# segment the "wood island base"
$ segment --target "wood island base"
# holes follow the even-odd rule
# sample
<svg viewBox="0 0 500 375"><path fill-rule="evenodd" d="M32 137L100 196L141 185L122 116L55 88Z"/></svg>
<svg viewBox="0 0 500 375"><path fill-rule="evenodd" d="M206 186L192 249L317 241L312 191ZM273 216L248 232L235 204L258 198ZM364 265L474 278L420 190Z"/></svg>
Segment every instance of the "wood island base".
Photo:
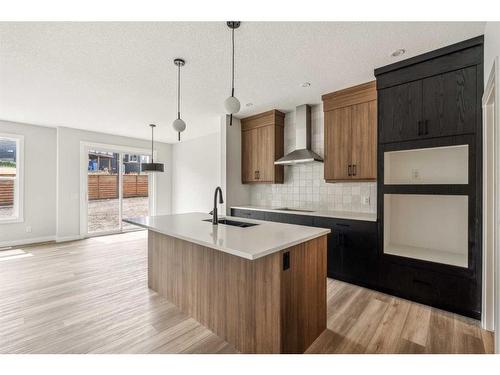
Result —
<svg viewBox="0 0 500 375"><path fill-rule="evenodd" d="M326 328L326 235L302 243L254 260L250 260L149 230L148 235L148 286L232 345L241 353L303 353Z"/></svg>

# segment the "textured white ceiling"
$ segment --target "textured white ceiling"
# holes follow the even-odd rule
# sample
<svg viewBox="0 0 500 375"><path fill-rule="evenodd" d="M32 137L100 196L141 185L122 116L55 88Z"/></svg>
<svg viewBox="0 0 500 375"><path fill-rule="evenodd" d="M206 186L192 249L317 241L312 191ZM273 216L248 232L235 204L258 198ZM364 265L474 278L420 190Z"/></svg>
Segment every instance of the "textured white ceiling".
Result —
<svg viewBox="0 0 500 375"><path fill-rule="evenodd" d="M224 100L230 93L230 33L224 22L107 23L0 23L0 119L50 126L64 126L142 138L149 138L149 123L158 123L158 140L173 142L177 137L170 125L176 117L176 69L172 58L183 57L188 62L182 69L182 116L187 124L184 140L217 131ZM374 79L372 69L481 34L484 30L484 23L445 22L439 23L300 22L244 22L236 32L236 95L243 105L239 117L274 108L286 111L293 110L296 105L320 103L322 94ZM408 52L396 60L389 55L397 48L405 48ZM312 83L308 89L299 86L305 81ZM249 102L253 103L252 108L244 105Z"/></svg>

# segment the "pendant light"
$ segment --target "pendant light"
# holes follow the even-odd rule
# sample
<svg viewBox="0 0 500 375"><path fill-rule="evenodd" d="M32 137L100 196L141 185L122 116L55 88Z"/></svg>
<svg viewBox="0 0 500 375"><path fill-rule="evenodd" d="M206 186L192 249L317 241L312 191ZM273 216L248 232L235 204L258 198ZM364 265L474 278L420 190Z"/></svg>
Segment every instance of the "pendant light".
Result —
<svg viewBox="0 0 500 375"><path fill-rule="evenodd" d="M178 141L180 141L180 134L184 131L186 127L186 123L181 119L180 114L180 68L185 65L185 60L180 58L176 58L175 60L174 58L174 63L178 68L178 75L177 96L177 119L173 121L173 126L174 130L178 133Z"/></svg>
<svg viewBox="0 0 500 375"><path fill-rule="evenodd" d="M232 125L232 120L233 114L238 113L240 109L240 103L238 99L234 95L234 33L235 29L239 28L241 21L227 21L227 26L231 29L232 35L232 77L231 96L225 100L224 105L226 110L230 115L230 125Z"/></svg>
<svg viewBox="0 0 500 375"><path fill-rule="evenodd" d="M164 164L162 163L155 163L153 159L154 148L154 128L157 126L154 124L150 124L152 134L151 149L151 163L142 163L141 168L142 172L164 172Z"/></svg>

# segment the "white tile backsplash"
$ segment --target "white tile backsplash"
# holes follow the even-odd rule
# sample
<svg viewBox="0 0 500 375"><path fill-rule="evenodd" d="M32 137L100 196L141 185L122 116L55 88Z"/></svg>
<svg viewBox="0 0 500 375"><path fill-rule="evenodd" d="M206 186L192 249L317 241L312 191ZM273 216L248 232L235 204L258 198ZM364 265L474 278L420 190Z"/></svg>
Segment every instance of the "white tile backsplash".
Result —
<svg viewBox="0 0 500 375"><path fill-rule="evenodd" d="M334 210L376 213L376 182L368 182L326 183L324 179L323 163L314 162L285 167L285 175L284 184L251 185L251 205L282 207L311 208L317 210ZM322 105L312 107L311 113L312 121L312 149L320 155L324 156L323 129L323 114ZM294 112L285 114L285 154L293 151L295 144L295 135ZM369 203L365 205L363 197L368 197Z"/></svg>

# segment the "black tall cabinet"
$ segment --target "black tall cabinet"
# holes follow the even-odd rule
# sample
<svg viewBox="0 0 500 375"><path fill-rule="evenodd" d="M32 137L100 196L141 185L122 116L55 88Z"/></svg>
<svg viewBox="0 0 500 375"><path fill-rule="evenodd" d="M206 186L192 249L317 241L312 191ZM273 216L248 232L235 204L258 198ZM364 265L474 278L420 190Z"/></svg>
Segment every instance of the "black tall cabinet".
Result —
<svg viewBox="0 0 500 375"><path fill-rule="evenodd" d="M375 70L378 95L378 168L379 284L382 289L403 297L479 319L481 315L482 229L482 116L481 99L483 91L483 35ZM422 215L418 221L415 215Z"/></svg>

